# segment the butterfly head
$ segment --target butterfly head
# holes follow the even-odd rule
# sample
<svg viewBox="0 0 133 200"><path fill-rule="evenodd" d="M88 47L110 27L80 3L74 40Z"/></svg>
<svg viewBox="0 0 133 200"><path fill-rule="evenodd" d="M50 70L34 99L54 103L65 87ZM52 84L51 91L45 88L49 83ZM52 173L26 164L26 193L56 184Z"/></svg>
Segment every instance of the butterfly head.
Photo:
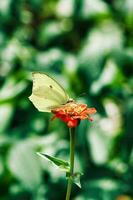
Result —
<svg viewBox="0 0 133 200"><path fill-rule="evenodd" d="M67 102L68 103L74 102L75 101L71 98L69 98Z"/></svg>

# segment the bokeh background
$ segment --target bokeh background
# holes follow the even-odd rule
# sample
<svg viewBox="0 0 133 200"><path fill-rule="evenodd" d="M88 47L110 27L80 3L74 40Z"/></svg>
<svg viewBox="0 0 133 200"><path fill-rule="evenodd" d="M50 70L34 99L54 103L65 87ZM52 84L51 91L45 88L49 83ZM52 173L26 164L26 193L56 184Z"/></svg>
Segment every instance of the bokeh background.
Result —
<svg viewBox="0 0 133 200"><path fill-rule="evenodd" d="M38 112L27 97L31 94L32 86L32 82L31 71L38 71L44 72L50 75L60 82L72 98L87 104L91 107L98 109L93 122L83 121L77 129L76 138L76 160L75 169L84 173L81 179L82 189L73 186L72 200L133 200L133 148L133 98L132 94L133 78L133 0L81 0L1 0L0 3L0 200L65 200L66 185L65 174L61 172L47 161L39 157L36 152L41 152L69 160L69 134L65 124L58 120L50 121L52 114Z"/></svg>

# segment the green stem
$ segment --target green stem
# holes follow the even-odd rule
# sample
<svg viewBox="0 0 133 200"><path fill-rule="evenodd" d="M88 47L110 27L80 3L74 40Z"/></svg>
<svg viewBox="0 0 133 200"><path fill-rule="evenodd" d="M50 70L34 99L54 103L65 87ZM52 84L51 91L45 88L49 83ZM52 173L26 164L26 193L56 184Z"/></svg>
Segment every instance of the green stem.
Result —
<svg viewBox="0 0 133 200"><path fill-rule="evenodd" d="M66 196L66 200L69 200L70 198L72 187L73 182L72 178L74 170L74 156L75 142L75 128L71 128L69 129L70 135L70 176L68 180L67 191Z"/></svg>

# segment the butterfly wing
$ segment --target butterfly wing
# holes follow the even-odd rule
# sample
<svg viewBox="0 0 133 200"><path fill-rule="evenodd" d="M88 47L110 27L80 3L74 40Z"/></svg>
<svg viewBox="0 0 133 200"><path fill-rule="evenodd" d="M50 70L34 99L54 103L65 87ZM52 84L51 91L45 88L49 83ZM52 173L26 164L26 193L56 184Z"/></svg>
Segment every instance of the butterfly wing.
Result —
<svg viewBox="0 0 133 200"><path fill-rule="evenodd" d="M54 79L45 74L41 73L35 73L37 72L33 73L32 72L33 80L33 85L32 94L29 98L37 109L40 111L45 112L50 112L51 110L52 109L58 107L63 104L66 104L69 99L69 97L65 91L62 87L62 86L57 83Z"/></svg>

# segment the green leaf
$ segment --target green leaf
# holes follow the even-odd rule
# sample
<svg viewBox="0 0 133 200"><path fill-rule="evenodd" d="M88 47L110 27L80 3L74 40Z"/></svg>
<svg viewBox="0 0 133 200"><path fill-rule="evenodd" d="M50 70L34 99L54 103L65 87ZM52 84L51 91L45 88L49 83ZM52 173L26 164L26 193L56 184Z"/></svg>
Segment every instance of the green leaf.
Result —
<svg viewBox="0 0 133 200"><path fill-rule="evenodd" d="M11 120L13 116L13 112L14 110L13 105L10 104L10 103L6 103L0 106L0 133L3 133L7 128L10 124Z"/></svg>
<svg viewBox="0 0 133 200"><path fill-rule="evenodd" d="M69 172L70 170L70 166L68 162L64 160L54 157L50 156L49 155L37 152L38 155L42 157L51 161L51 162L62 170L66 172Z"/></svg>
<svg viewBox="0 0 133 200"><path fill-rule="evenodd" d="M34 152L33 144L27 141L22 142L18 142L13 146L12 147L9 152L7 163L10 171L14 177L15 178L26 188L27 188L30 190L35 191L35 188L38 188L41 182L41 178L42 172L41 164L38 159Z"/></svg>
<svg viewBox="0 0 133 200"><path fill-rule="evenodd" d="M66 172L66 178L69 179L69 178L73 180L73 184L74 183L80 188L81 188L80 177L84 174L80 172L77 172L72 175L68 172L67 174Z"/></svg>
<svg viewBox="0 0 133 200"><path fill-rule="evenodd" d="M80 172L76 172L77 173L74 173L73 177L73 181L80 189L81 187L80 177L84 174Z"/></svg>
<svg viewBox="0 0 133 200"><path fill-rule="evenodd" d="M5 81L5 83L1 89L0 92L0 104L2 104L14 98L15 98L19 95L26 89L27 85L26 81L21 80L21 81L18 82L20 83L16 83L15 77L13 77L9 78L9 79Z"/></svg>

